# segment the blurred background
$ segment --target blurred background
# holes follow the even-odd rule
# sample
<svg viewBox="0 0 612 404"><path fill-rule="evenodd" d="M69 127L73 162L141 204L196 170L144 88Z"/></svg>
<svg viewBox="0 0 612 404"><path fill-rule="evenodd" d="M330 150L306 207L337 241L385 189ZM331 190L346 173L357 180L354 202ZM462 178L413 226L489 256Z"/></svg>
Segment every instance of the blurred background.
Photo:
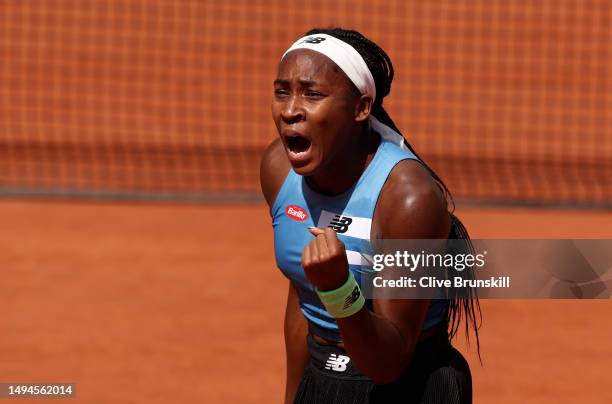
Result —
<svg viewBox="0 0 612 404"><path fill-rule="evenodd" d="M336 26L358 30L385 49L395 64L395 81L384 106L412 145L445 181L457 202L457 212L474 238L612 238L612 5L606 1L422 1L103 0L0 0L0 231L0 306L4 308L0 325L0 382L75 382L82 402L279 402L284 388L282 321L286 282L275 268L268 212L259 194L258 167L261 151L277 136L269 110L278 60L288 46L310 28ZM458 342L473 366L476 402L610 402L612 398L603 386L611 352L610 301L483 301L483 367L468 344Z"/></svg>
<svg viewBox="0 0 612 404"><path fill-rule="evenodd" d="M259 199L258 161L261 151L276 135L269 110L277 63L285 49L311 27L343 26L357 29L386 49L395 64L396 78L385 106L411 143L440 174L459 199L478 202L612 207L612 142L609 131L612 121L611 9L607 1L418 2L396 1L128 1L49 1L2 1L1 23L0 185L4 194L79 196L131 199L207 200Z"/></svg>

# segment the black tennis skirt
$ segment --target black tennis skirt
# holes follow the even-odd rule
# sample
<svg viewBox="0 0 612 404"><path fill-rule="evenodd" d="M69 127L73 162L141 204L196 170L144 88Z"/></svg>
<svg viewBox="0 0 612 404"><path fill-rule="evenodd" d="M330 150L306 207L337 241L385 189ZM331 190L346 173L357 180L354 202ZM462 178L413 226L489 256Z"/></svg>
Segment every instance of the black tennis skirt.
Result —
<svg viewBox="0 0 612 404"><path fill-rule="evenodd" d="M310 362L303 375L293 403L308 404L336 404L411 403L428 404L457 403L472 403L472 387L470 370L466 360L448 341L446 335L441 334L418 343L409 366L398 380L390 384L376 385L356 368L345 351L334 346L319 345L309 334L308 339Z"/></svg>

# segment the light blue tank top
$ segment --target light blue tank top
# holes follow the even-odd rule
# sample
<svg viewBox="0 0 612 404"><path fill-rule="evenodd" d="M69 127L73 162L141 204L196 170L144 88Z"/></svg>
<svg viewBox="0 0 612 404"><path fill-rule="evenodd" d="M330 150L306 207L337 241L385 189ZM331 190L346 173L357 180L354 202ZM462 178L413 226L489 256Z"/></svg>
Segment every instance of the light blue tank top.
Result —
<svg viewBox="0 0 612 404"><path fill-rule="evenodd" d="M277 264L284 275L292 281L298 292L300 308L308 322L310 332L331 341L341 342L339 330L334 318L326 311L317 294L313 285L308 282L301 266L301 254L306 245L314 238L308 230L308 226L316 226L320 228L331 227L337 232L338 237L345 245L349 267L359 283L363 274L374 272L366 259L374 253L370 241L370 230L376 204L381 190L394 166L399 162L406 159L418 159L411 151L402 149L390 141L382 139L372 160L355 185L342 194L331 196L327 196L314 192L307 184L305 178L290 170L271 210L274 232L275 255ZM426 329L442 321L447 305L445 300L432 300L422 329ZM371 301L367 300L366 304L371 310Z"/></svg>

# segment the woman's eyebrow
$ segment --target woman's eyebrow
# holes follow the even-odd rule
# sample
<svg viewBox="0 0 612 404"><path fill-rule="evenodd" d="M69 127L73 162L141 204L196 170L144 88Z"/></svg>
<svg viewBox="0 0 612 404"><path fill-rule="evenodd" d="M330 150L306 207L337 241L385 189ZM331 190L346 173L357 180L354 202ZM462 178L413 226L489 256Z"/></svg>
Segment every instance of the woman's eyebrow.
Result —
<svg viewBox="0 0 612 404"><path fill-rule="evenodd" d="M318 85L319 84L315 81L309 80L298 80L298 82L301 86L306 87L313 87ZM273 81L275 85L288 85L292 82L291 81L286 79L277 79Z"/></svg>

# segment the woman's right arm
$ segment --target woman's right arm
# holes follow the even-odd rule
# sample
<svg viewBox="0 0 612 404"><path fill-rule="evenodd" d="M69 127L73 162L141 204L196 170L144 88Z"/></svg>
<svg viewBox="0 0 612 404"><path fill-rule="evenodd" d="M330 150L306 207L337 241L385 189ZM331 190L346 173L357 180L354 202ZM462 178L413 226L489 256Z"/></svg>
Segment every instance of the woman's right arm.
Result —
<svg viewBox="0 0 612 404"><path fill-rule="evenodd" d="M263 195L270 208L272 208L285 179L291 166L289 162L283 145L280 139L276 139L267 147L263 154L260 164L260 184Z"/></svg>
<svg viewBox="0 0 612 404"><path fill-rule="evenodd" d="M299 385L303 372L307 365L309 358L306 339L307 333L307 322L300 310L298 293L290 281L284 323L284 331L286 354L286 377L285 404L293 403L296 391ZM281 139L277 139L267 147L262 157L260 168L260 180L263 195L271 210L290 168L290 164L287 158Z"/></svg>
<svg viewBox="0 0 612 404"><path fill-rule="evenodd" d="M308 329L306 320L300 310L298 295L292 283L290 281L285 316L284 327L284 331L286 354L286 377L285 404L292 404L303 373L308 363L309 357L306 340Z"/></svg>

